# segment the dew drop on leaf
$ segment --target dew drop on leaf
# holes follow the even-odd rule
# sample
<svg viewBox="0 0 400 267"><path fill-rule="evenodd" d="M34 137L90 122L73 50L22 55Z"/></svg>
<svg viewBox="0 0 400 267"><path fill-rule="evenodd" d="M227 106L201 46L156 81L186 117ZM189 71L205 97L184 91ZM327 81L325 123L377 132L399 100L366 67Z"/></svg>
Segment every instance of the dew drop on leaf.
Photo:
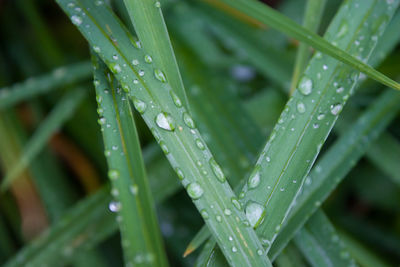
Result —
<svg viewBox="0 0 400 267"><path fill-rule="evenodd" d="M112 212L119 212L121 209L121 203L116 201L113 201L109 203L109 210Z"/></svg>
<svg viewBox="0 0 400 267"><path fill-rule="evenodd" d="M164 72L159 69L155 69L154 72L154 76L155 74L156 79L164 83L166 82L166 77L164 73Z"/></svg>
<svg viewBox="0 0 400 267"><path fill-rule="evenodd" d="M264 211L264 207L261 205L255 202L250 201L246 206L245 211L246 216L249 222L252 227L255 227L261 218L262 216Z"/></svg>
<svg viewBox="0 0 400 267"><path fill-rule="evenodd" d="M297 104L297 111L300 113L304 113L306 110L306 108L303 102L299 101Z"/></svg>
<svg viewBox="0 0 400 267"><path fill-rule="evenodd" d="M120 173L119 171L114 169L110 169L108 172L108 177L113 180L117 179L118 177L119 179Z"/></svg>
<svg viewBox="0 0 400 267"><path fill-rule="evenodd" d="M221 168L212 157L209 162L214 174L221 183L225 182L226 180L225 176Z"/></svg>
<svg viewBox="0 0 400 267"><path fill-rule="evenodd" d="M158 127L168 131L174 131L175 127L173 118L167 113L163 112L161 112L156 116L155 121Z"/></svg>
<svg viewBox="0 0 400 267"><path fill-rule="evenodd" d="M198 183L194 182L193 182L189 184L187 188L188 195L193 199L196 200L200 198L203 194L204 192L202 188Z"/></svg>
<svg viewBox="0 0 400 267"><path fill-rule="evenodd" d="M313 83L311 79L306 76L303 76L301 80L300 79L299 87L298 87L300 92L304 95L308 95L311 94L312 90Z"/></svg>
<svg viewBox="0 0 400 267"><path fill-rule="evenodd" d="M330 110L332 115L336 115L335 116L339 114L341 111L343 107L342 104L338 103L340 104L335 104L331 105Z"/></svg>
<svg viewBox="0 0 400 267"><path fill-rule="evenodd" d="M74 25L78 26L82 24L82 18L76 15L72 15L74 16L71 16L71 20Z"/></svg>
<svg viewBox="0 0 400 267"><path fill-rule="evenodd" d="M260 170L259 172L260 167L258 165L252 173L248 180L248 185L250 189L256 188L260 183Z"/></svg>
<svg viewBox="0 0 400 267"><path fill-rule="evenodd" d="M195 127L194 121L193 120L191 116L186 112L183 114L183 118L184 122L189 128L194 129Z"/></svg>
<svg viewBox="0 0 400 267"><path fill-rule="evenodd" d="M136 98L133 101L135 109L141 114L143 114L145 111L147 107L146 103Z"/></svg>

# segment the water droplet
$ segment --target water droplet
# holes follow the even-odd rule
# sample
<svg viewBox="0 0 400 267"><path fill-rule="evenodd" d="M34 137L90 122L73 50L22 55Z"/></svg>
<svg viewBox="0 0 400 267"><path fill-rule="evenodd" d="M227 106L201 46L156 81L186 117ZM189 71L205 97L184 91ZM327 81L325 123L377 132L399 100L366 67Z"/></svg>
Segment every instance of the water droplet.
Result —
<svg viewBox="0 0 400 267"><path fill-rule="evenodd" d="M261 256L262 254L263 256L263 250L262 249L258 249L257 252L257 254Z"/></svg>
<svg viewBox="0 0 400 267"><path fill-rule="evenodd" d="M139 70L138 73L139 76L142 77L146 74L145 73L143 70Z"/></svg>
<svg viewBox="0 0 400 267"><path fill-rule="evenodd" d="M233 197L231 200L232 204L234 205L236 209L241 210L241 205L237 198Z"/></svg>
<svg viewBox="0 0 400 267"><path fill-rule="evenodd" d="M103 125L106 123L106 118L102 117L98 119L98 124Z"/></svg>
<svg viewBox="0 0 400 267"><path fill-rule="evenodd" d="M214 174L221 183L225 182L226 180L225 176L221 168L212 157L209 162Z"/></svg>
<svg viewBox="0 0 400 267"><path fill-rule="evenodd" d="M160 8L161 6L161 4L158 0L155 4L156 9L157 8Z"/></svg>
<svg viewBox="0 0 400 267"><path fill-rule="evenodd" d="M175 171L177 174L179 179L182 180L184 179L184 175L183 171L179 168L176 168Z"/></svg>
<svg viewBox="0 0 400 267"><path fill-rule="evenodd" d="M335 104L331 105L330 110L332 115L336 115L335 116L339 114L341 111L343 107L342 104L338 103L339 104Z"/></svg>
<svg viewBox="0 0 400 267"><path fill-rule="evenodd" d="M118 148L118 146L114 145L112 146L112 150L116 151Z"/></svg>
<svg viewBox="0 0 400 267"><path fill-rule="evenodd" d="M258 165L254 170L250 176L248 180L248 185L250 189L256 188L260 183L260 166Z"/></svg>
<svg viewBox="0 0 400 267"><path fill-rule="evenodd" d="M101 50L99 46L93 46L93 50L97 53L99 53Z"/></svg>
<svg viewBox="0 0 400 267"><path fill-rule="evenodd" d="M323 65L323 70L327 70L328 68L328 66L327 65Z"/></svg>
<svg viewBox="0 0 400 267"><path fill-rule="evenodd" d="M165 130L170 131L174 131L175 127L173 118L167 113L163 112L161 112L156 116L155 121L158 126L159 127Z"/></svg>
<svg viewBox="0 0 400 267"><path fill-rule="evenodd" d="M166 77L164 73L164 72L159 69L155 69L154 72L154 76L155 74L156 79L164 83L166 82Z"/></svg>
<svg viewBox="0 0 400 267"><path fill-rule="evenodd" d="M118 55L115 54L111 57L115 60L118 60Z"/></svg>
<svg viewBox="0 0 400 267"><path fill-rule="evenodd" d="M237 252L237 249L234 245L232 248L232 252Z"/></svg>
<svg viewBox="0 0 400 267"><path fill-rule="evenodd" d="M203 209L203 211L202 209L200 213L204 220L205 219L209 219L209 215L207 211Z"/></svg>
<svg viewBox="0 0 400 267"><path fill-rule="evenodd" d="M306 108L303 102L299 101L297 104L297 111L300 113L304 113L306 110Z"/></svg>
<svg viewBox="0 0 400 267"><path fill-rule="evenodd" d="M132 195L137 195L139 189L137 185L135 183L133 186L132 184L129 188Z"/></svg>
<svg viewBox="0 0 400 267"><path fill-rule="evenodd" d="M348 28L348 24L347 21L342 21L342 22L337 33L337 37L340 37L338 38L345 36L347 34L349 26Z"/></svg>
<svg viewBox="0 0 400 267"><path fill-rule="evenodd" d="M113 73L117 74L121 72L122 70L119 64L114 63L110 63L110 68Z"/></svg>
<svg viewBox="0 0 400 267"><path fill-rule="evenodd" d="M108 177L113 180L117 179L118 177L119 179L120 173L119 171L114 169L110 169L108 172Z"/></svg>
<svg viewBox="0 0 400 267"><path fill-rule="evenodd" d="M146 63L151 63L152 61L152 57L149 55L145 55L144 59Z"/></svg>
<svg viewBox="0 0 400 267"><path fill-rule="evenodd" d="M317 117L318 120L323 120L325 117L326 116L322 113L320 113Z"/></svg>
<svg viewBox="0 0 400 267"><path fill-rule="evenodd" d="M271 160L269 156L266 156L266 161L268 162L272 161Z"/></svg>
<svg viewBox="0 0 400 267"><path fill-rule="evenodd" d="M136 66L137 64L138 66L139 62L137 59L133 59L135 60L132 60L132 64Z"/></svg>
<svg viewBox="0 0 400 267"><path fill-rule="evenodd" d="M165 142L164 141L160 141L160 143L159 143L161 148L165 155L166 153L166 155L169 154L169 150Z"/></svg>
<svg viewBox="0 0 400 267"><path fill-rule="evenodd" d="M194 182L193 182L189 184L187 188L187 191L190 197L195 200L199 199L203 194L204 192L202 188L198 183Z"/></svg>
<svg viewBox="0 0 400 267"><path fill-rule="evenodd" d="M312 88L313 84L311 79L304 75L300 81L298 89L303 95L307 95L311 94L312 90Z"/></svg>
<svg viewBox="0 0 400 267"><path fill-rule="evenodd" d="M133 101L135 109L141 114L143 114L145 111L147 107L146 103L136 98L135 97Z"/></svg>
<svg viewBox="0 0 400 267"><path fill-rule="evenodd" d="M113 201L109 203L109 210L112 212L119 212L121 209L121 203L119 202Z"/></svg>
<svg viewBox="0 0 400 267"><path fill-rule="evenodd" d="M342 87L340 87L336 89L337 94L338 93L342 93L344 90L344 88Z"/></svg>
<svg viewBox="0 0 400 267"><path fill-rule="evenodd" d="M224 214L228 216L232 214L231 210L229 209L225 209L224 212Z"/></svg>
<svg viewBox="0 0 400 267"><path fill-rule="evenodd" d="M182 107L182 103L179 97L175 94L173 90L172 91L171 89L170 94L174 103L178 108Z"/></svg>
<svg viewBox="0 0 400 267"><path fill-rule="evenodd" d="M200 150L204 150L205 149L205 145L204 144L200 139L196 139L196 145Z"/></svg>
<svg viewBox="0 0 400 267"><path fill-rule="evenodd" d="M261 218L264 212L264 207L256 202L251 201L246 205L245 212L246 216L250 224L253 228L258 225Z"/></svg>
<svg viewBox="0 0 400 267"><path fill-rule="evenodd" d="M105 150L104 153L105 156L108 157L111 155L111 151L109 150Z"/></svg>
<svg viewBox="0 0 400 267"><path fill-rule="evenodd" d="M217 214L216 219L218 222L222 222L222 218L219 214L218 216Z"/></svg>
<svg viewBox="0 0 400 267"><path fill-rule="evenodd" d="M76 15L72 15L74 16L71 16L71 20L74 25L78 26L82 24L82 18Z"/></svg>
<svg viewBox="0 0 400 267"><path fill-rule="evenodd" d="M314 122L313 127L314 129L318 129L319 128L319 124L315 123Z"/></svg>
<svg viewBox="0 0 400 267"><path fill-rule="evenodd" d="M189 128L194 129L195 127L195 125L193 120L190 115L186 112L183 113L183 118L184 122Z"/></svg>

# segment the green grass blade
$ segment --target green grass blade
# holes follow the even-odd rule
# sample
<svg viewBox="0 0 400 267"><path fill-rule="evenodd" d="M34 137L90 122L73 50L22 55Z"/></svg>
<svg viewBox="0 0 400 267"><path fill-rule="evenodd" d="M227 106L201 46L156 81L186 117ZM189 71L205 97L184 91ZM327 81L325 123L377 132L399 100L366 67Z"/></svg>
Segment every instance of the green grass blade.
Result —
<svg viewBox="0 0 400 267"><path fill-rule="evenodd" d="M302 192L297 199L297 203L291 213L287 223L272 246L270 253L271 258L275 258L291 238L297 230L301 228L311 214L317 210L319 206L329 195L337 185L351 169L357 161L365 152L370 144L377 139L380 133L384 130L400 108L399 104L400 94L393 91L385 91L381 96L353 125L324 155L313 170L312 170L307 178ZM340 158L336 155L342 155Z"/></svg>
<svg viewBox="0 0 400 267"><path fill-rule="evenodd" d="M235 206L232 200L235 196L219 166L215 161L182 103L166 81L165 74L151 63L142 63L136 66L137 60L145 58L145 54L137 45L106 6L88 1L68 1L61 0L57 1L85 37L96 52L113 72L139 111L158 142L165 152L171 164L182 179L182 183L198 209L204 217L207 224L220 244L228 260L232 265L264 265L269 266L270 262L261 248L261 244L253 229L247 226L246 219L243 211ZM231 246L222 246L232 238Z"/></svg>
<svg viewBox="0 0 400 267"><path fill-rule="evenodd" d="M295 235L294 241L298 248L307 259L312 266L356 266L355 262L348 251L346 245L341 240L334 227L324 213L319 209L309 220L305 226Z"/></svg>
<svg viewBox="0 0 400 267"><path fill-rule="evenodd" d="M126 265L149 266L168 266L162 245L160 233L146 175L136 128L130 105L121 91L113 77L107 70L104 64L97 59L93 59L96 68L94 72L96 92L100 118L99 122L103 136L106 156L109 169L108 174L112 184L111 192L115 199L110 205L110 211L118 212L122 243Z"/></svg>
<svg viewBox="0 0 400 267"><path fill-rule="evenodd" d="M302 27L290 19L264 4L256 1L240 0L218 0L232 8L239 10L249 16L273 28L283 32L290 36L311 46L317 50L322 52L364 73L373 79L396 90L400 90L400 84L394 81L383 74L377 71L363 62L367 59L367 55L363 53L359 53L351 55L345 50L340 49L340 41L333 44L316 34ZM398 5L397 1L387 3L388 7L385 13L383 13L376 19L371 33L371 37L375 35L380 35L385 24L389 21L391 16ZM347 31L351 26L351 19L349 18L341 25L337 25L337 31L331 36L326 36L326 39L332 40L335 37L341 38L342 36L333 36L341 34L341 29L338 27L346 24L346 32L342 35L348 35ZM365 4L363 0L356 3L361 7ZM375 38L371 38L372 42L376 42ZM352 7L348 5L349 11Z"/></svg>
<svg viewBox="0 0 400 267"><path fill-rule="evenodd" d="M142 61L146 62L149 61L154 61L154 65L159 66L164 72L166 78L171 87L183 102L184 106L188 109L189 108L184 86L182 80L175 57L174 53L165 23L161 9L161 5L160 1L156 0L140 1L142 0L123 0L128 11L130 18L144 50L148 53Z"/></svg>
<svg viewBox="0 0 400 267"><path fill-rule="evenodd" d="M305 9L303 20L303 27L314 33L317 32L325 5L326 0L308 0ZM301 42L298 48L297 53L294 70L293 72L292 81L290 89L290 94L293 94L302 73L307 65L311 52L307 44Z"/></svg>
<svg viewBox="0 0 400 267"><path fill-rule="evenodd" d="M27 100L37 95L47 93L52 90L70 84L81 81L90 77L91 73L91 64L88 62L82 62L60 67L47 74L42 75L38 77L33 77L28 79L23 82L15 84L11 86L2 88L0 90L0 110L14 105L22 101Z"/></svg>
<svg viewBox="0 0 400 267"><path fill-rule="evenodd" d="M302 267L309 266L306 262L301 253L293 243L290 243L285 249L277 258L274 263L279 267Z"/></svg>
<svg viewBox="0 0 400 267"><path fill-rule="evenodd" d="M41 123L39 127L35 132L26 145L19 161L6 175L1 185L1 189L4 191L8 188L14 179L18 178L18 176L30 163L33 159L43 148L48 140L63 124L67 120L71 117L86 93L80 88L78 88L66 94L53 109L46 119Z"/></svg>
<svg viewBox="0 0 400 267"><path fill-rule="evenodd" d="M340 239L346 244L346 246L352 255L361 266L366 267L386 267L390 266L390 265L383 261L381 259L366 248L360 243L359 242L343 232L339 232Z"/></svg>
<svg viewBox="0 0 400 267"><path fill-rule="evenodd" d="M316 54L307 68L298 88L288 102L263 151L260 156L255 169L261 175L256 187L252 185L250 176L248 185L244 189L242 195L242 203L257 203L262 206L263 214L253 219L253 226L258 227L257 231L271 244L274 240L290 209L305 176L311 167L332 127L358 80L358 72L354 72L351 68L327 56ZM334 37L332 33L337 31L341 24L351 18L353 22L349 27L347 35L340 39L336 39L337 45L352 53L358 53L358 47L353 42L362 36L369 40L375 33L365 26L365 22L374 22L376 16L386 15L392 7L385 2L368 1L363 3L363 11L358 9L357 17L352 15L351 9L356 7L357 1L350 1L341 8L328 30L327 35L328 40ZM375 46L371 45L367 43L360 43L364 48L363 57L367 58ZM265 214L274 214L265 219Z"/></svg>

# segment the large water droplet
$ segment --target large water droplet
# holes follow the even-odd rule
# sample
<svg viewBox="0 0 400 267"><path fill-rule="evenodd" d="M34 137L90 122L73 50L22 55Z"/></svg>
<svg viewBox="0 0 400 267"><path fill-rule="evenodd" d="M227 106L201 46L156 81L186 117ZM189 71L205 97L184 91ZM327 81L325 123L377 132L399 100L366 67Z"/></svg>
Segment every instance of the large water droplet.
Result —
<svg viewBox="0 0 400 267"><path fill-rule="evenodd" d="M264 207L261 205L255 202L250 201L246 206L245 211L246 216L250 224L253 228L258 225L260 220L262 217L264 211Z"/></svg>
<svg viewBox="0 0 400 267"><path fill-rule="evenodd" d="M225 175L224 174L221 168L212 157L209 162L212 169L214 173L218 180L222 183L226 181Z"/></svg>
<svg viewBox="0 0 400 267"><path fill-rule="evenodd" d="M260 184L260 166L258 165L254 170L248 180L248 185L250 189L255 188Z"/></svg>
<svg viewBox="0 0 400 267"><path fill-rule="evenodd" d="M165 130L170 131L174 131L175 127L173 118L167 113L163 112L160 112L156 117L155 121L158 126L159 127Z"/></svg>
<svg viewBox="0 0 400 267"><path fill-rule="evenodd" d="M202 188L198 183L194 182L193 182L189 184L187 188L187 191L190 197L195 200L199 199L203 194L204 192Z"/></svg>
<svg viewBox="0 0 400 267"><path fill-rule="evenodd" d="M300 81L298 89L303 95L307 95L311 94L312 90L312 88L313 84L311 79L304 75Z"/></svg>
<svg viewBox="0 0 400 267"><path fill-rule="evenodd" d="M155 69L154 72L154 74L157 80L158 80L165 83L166 81L166 77L164 73L164 72L159 69Z"/></svg>

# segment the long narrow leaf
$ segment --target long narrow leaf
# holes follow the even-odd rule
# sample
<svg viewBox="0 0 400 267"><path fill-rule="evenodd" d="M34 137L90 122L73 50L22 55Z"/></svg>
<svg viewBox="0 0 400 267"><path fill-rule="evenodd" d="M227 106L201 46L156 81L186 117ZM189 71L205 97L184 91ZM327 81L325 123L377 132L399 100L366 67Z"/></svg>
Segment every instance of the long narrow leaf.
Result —
<svg viewBox="0 0 400 267"><path fill-rule="evenodd" d="M150 63L136 63L146 56L126 31L102 2L80 1L68 1L61 0L57 1L92 46L94 50L114 73L126 93L132 98L136 108L140 112L156 139L160 144L178 175L182 179L182 183L219 243L230 263L234 265L253 264L271 265L262 249L260 241L252 228L247 226L246 218L241 208L235 206L234 195L220 167L215 161L178 96L172 90L167 82L163 71ZM221 245L232 239L231 247Z"/></svg>
<svg viewBox="0 0 400 267"><path fill-rule="evenodd" d="M362 62L366 60L366 54L350 55L347 50L338 49L341 47L338 42L331 43L314 33L302 27L273 9L259 2L251 0L219 0L214 2L216 3L225 4L232 8L236 9L261 22L287 34L290 36L308 44L318 50L366 74L379 82L397 90L400 90L400 85L388 77ZM376 23L375 23L372 35L379 35L383 27L390 19L391 15L398 5L397 1L387 2L388 6L387 11L379 15ZM343 27L351 28L349 17L341 26L348 24ZM364 1L358 1L356 4L361 7L365 4ZM347 7L350 11L351 7L350 3ZM342 34L338 27L337 33ZM375 38L372 38L372 42L376 42ZM348 34L346 29L344 35ZM363 61L356 59L360 57Z"/></svg>
<svg viewBox="0 0 400 267"><path fill-rule="evenodd" d="M149 266L168 266L167 261L162 247L161 238L150 193L141 153L140 145L130 105L118 87L111 73L108 73L104 64L93 58L96 69L94 73L97 99L99 107L100 123L105 145L105 153L109 168L108 175L112 184L112 193L116 201L110 203L110 210L119 214L118 220L120 227L126 265Z"/></svg>
<svg viewBox="0 0 400 267"><path fill-rule="evenodd" d="M82 99L83 99L85 92L80 88L78 88L65 95L51 112L45 120L39 127L26 145L26 146L20 160L7 174L1 185L1 190L6 190L12 182L29 164L35 156L39 153L53 133L59 129L65 121L71 117Z"/></svg>

